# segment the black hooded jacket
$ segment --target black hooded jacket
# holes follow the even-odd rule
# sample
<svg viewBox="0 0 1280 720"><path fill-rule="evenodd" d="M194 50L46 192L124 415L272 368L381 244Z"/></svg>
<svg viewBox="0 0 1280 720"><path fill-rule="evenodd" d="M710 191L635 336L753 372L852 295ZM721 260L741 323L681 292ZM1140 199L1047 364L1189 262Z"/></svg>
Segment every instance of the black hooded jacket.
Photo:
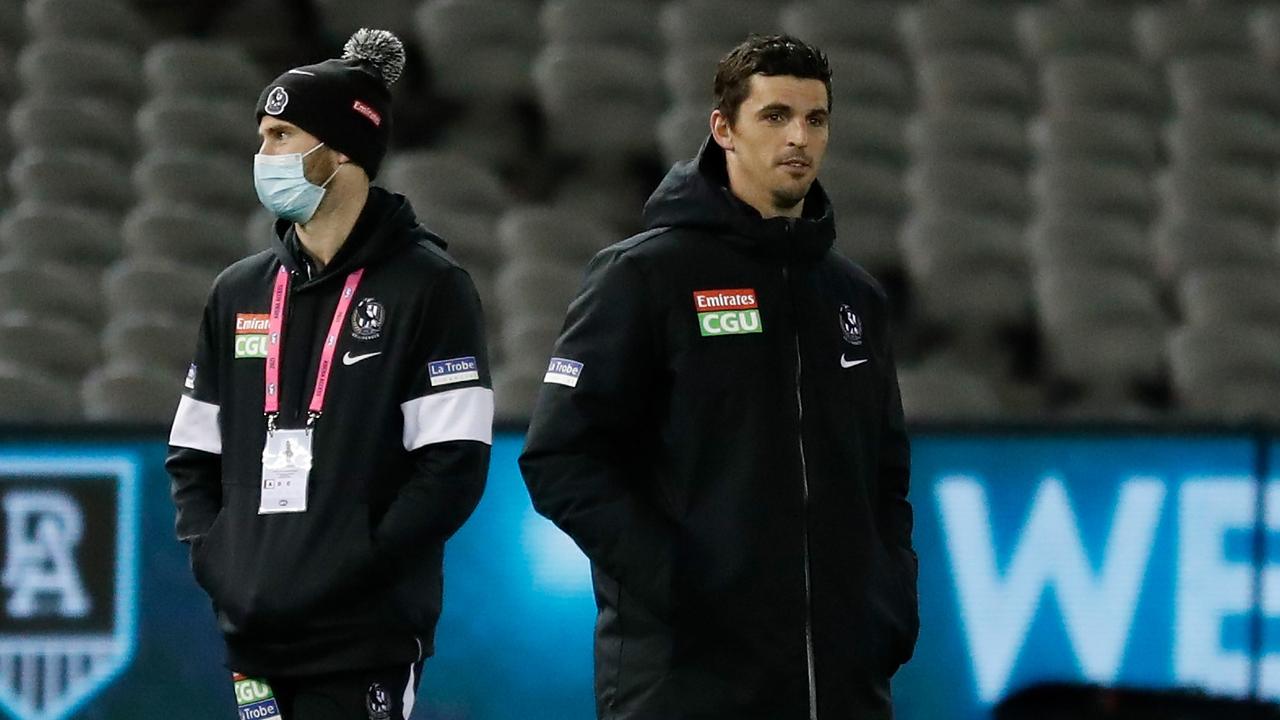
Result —
<svg viewBox="0 0 1280 720"><path fill-rule="evenodd" d="M193 363L172 429L166 467L171 477L178 539L190 544L194 578L210 596L227 645L229 668L253 676L299 676L409 663L432 653L434 628L441 608L443 545L473 511L484 486L491 441L493 402L479 301L469 276L444 251L444 241L422 228L404 197L374 188L349 238L328 266L317 273L300 247L292 223L278 222L276 247L235 263L216 279L205 310ZM258 514L266 424L264 414L265 320L277 271L283 264L291 278L282 344L279 428L304 428L323 345L348 273L365 268L339 336L324 409L313 430L313 464L305 513Z"/></svg>
<svg viewBox="0 0 1280 720"><path fill-rule="evenodd" d="M536 407L520 464L536 508L571 536L591 560L599 614L595 646L597 714L606 720L890 719L889 678L913 653L918 621L911 507L907 502L909 453L889 339L885 293L863 270L832 250L835 220L826 194L815 182L799 219L764 218L729 193L723 152L709 141L694 161L675 166L644 207L647 231L598 253L569 312Z"/></svg>

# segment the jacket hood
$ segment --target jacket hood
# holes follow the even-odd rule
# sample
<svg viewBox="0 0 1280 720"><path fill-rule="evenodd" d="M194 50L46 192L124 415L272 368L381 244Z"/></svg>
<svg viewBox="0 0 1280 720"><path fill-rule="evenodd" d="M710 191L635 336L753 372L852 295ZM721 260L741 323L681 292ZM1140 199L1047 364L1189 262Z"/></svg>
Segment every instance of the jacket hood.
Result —
<svg viewBox="0 0 1280 720"><path fill-rule="evenodd" d="M805 199L802 218L777 217L765 219L755 209L732 194L728 187L728 176L724 152L709 136L694 159L675 164L644 205L643 218L646 229L665 227L691 228L720 235L749 252L787 260L811 260L821 257L831 248L835 237L834 213L828 197L818 180L813 183Z"/></svg>
<svg viewBox="0 0 1280 720"><path fill-rule="evenodd" d="M273 250L284 266L309 278L303 285L317 284L331 277L341 277L358 268L373 266L406 245L426 240L445 249L446 242L420 224L410 203L404 196L371 185L365 205L350 234L331 262L318 273L313 273L313 262L303 250L294 223L278 219L273 227L278 241L273 244Z"/></svg>

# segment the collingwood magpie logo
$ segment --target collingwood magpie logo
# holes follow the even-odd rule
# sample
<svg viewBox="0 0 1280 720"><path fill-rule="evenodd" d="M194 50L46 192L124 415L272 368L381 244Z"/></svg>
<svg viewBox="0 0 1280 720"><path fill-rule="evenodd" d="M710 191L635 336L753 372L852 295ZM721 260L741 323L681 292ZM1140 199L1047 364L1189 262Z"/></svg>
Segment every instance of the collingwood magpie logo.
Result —
<svg viewBox="0 0 1280 720"><path fill-rule="evenodd" d="M0 454L0 558L0 709L18 720L63 720L78 711L113 680L133 659L136 626L137 542L136 460L128 457L26 456Z"/></svg>
<svg viewBox="0 0 1280 720"><path fill-rule="evenodd" d="M359 340L370 340L378 338L385 323L385 311L384 306L372 298L364 298L358 302L352 314L351 324L353 336Z"/></svg>
<svg viewBox="0 0 1280 720"><path fill-rule="evenodd" d="M846 342L852 345L860 345L862 341L863 332L861 320L853 311L849 305L841 305L839 309L840 323L843 336Z"/></svg>
<svg viewBox="0 0 1280 720"><path fill-rule="evenodd" d="M286 90L282 86L277 86L271 90L264 105L264 111L271 115L279 115L285 108L289 101L289 96Z"/></svg>
<svg viewBox="0 0 1280 720"><path fill-rule="evenodd" d="M366 707L369 720L390 720L391 716L392 703L384 687L379 683L372 683L368 689L366 699Z"/></svg>

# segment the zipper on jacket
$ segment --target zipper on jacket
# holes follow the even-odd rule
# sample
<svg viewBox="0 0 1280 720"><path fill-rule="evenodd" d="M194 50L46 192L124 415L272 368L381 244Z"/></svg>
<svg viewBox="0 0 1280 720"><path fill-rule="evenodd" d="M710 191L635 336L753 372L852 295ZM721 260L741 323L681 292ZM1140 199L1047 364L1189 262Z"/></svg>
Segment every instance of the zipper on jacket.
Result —
<svg viewBox="0 0 1280 720"><path fill-rule="evenodd" d="M798 323L798 315L795 311L794 299L791 295L788 270L784 265L783 276L792 310L796 367L794 376L796 405L798 413L798 441L801 473L803 506L802 511L805 613L805 634L809 703L809 720L817 720L817 699L815 657L813 638L812 617L810 551L810 542L808 522L809 490L803 433L803 421L804 413L801 386L802 376L801 353Z"/></svg>

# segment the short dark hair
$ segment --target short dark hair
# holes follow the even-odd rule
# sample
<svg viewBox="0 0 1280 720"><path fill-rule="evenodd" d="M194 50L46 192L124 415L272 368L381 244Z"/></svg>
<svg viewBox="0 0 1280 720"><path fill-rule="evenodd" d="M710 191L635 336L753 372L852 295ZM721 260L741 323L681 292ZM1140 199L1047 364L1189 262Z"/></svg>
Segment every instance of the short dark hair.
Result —
<svg viewBox="0 0 1280 720"><path fill-rule="evenodd" d="M723 57L718 64L714 84L715 107L733 124L736 120L739 108L750 94L750 77L757 74L768 76L792 76L800 78L821 80L826 86L829 110L832 101L831 70L826 55L817 48L789 35L776 35L764 36L753 34Z"/></svg>

